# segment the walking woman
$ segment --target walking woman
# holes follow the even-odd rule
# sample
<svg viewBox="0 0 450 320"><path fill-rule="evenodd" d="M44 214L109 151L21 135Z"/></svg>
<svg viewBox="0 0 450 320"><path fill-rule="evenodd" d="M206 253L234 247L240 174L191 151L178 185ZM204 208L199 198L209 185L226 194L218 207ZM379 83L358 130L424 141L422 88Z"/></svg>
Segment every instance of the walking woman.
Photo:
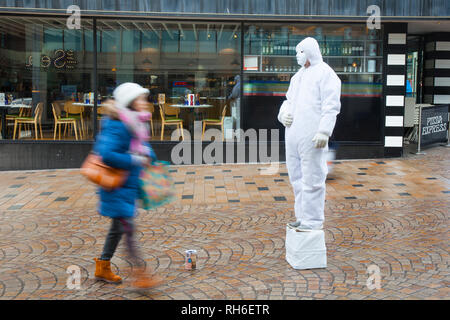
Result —
<svg viewBox="0 0 450 320"><path fill-rule="evenodd" d="M147 272L145 267L145 263L140 257L135 239L136 229L134 219L137 210L136 205L139 193L139 177L141 169L150 163L151 158L155 158L155 154L148 143L149 134L148 121L152 115L147 111L148 105L147 98L150 91L134 83L124 83L116 88L113 94L115 100L110 100L105 103L109 116L102 120L102 129L93 150L101 156L104 163L110 167L127 170L128 177L125 183L119 188L110 191L100 188L100 200L98 209L100 214L111 218L111 226L107 235L102 254L99 258L95 258L96 264L95 278L101 280L118 284L122 281L121 277L112 272L110 261L114 254L123 234L125 234L128 253L133 265L133 280L132 284L135 288L142 289L151 287L161 282L160 278Z"/></svg>

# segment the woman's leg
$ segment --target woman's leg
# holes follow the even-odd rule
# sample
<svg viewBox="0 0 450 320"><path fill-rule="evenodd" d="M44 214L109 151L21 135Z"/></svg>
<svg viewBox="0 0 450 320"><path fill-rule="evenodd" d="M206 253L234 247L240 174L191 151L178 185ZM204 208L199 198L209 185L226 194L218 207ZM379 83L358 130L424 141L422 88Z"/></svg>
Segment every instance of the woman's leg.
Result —
<svg viewBox="0 0 450 320"><path fill-rule="evenodd" d="M123 230L126 236L126 241L128 252L129 255L132 262L138 267L144 267L144 263L140 257L138 247L135 238L135 225L133 219L134 218L121 218L120 220L122 224Z"/></svg>
<svg viewBox="0 0 450 320"><path fill-rule="evenodd" d="M121 220L124 230L126 237L127 246L129 255L131 260L134 265L133 278L132 286L138 289L147 289L151 287L155 286L161 283L162 279L157 275L153 275L146 270L145 262L141 259L138 250L137 242L135 240L135 234L136 230L133 218L123 218Z"/></svg>
<svg viewBox="0 0 450 320"><path fill-rule="evenodd" d="M121 239L123 232L123 226L121 221L117 218L112 218L111 226L107 235L103 250L103 252L100 259L103 260L111 260Z"/></svg>

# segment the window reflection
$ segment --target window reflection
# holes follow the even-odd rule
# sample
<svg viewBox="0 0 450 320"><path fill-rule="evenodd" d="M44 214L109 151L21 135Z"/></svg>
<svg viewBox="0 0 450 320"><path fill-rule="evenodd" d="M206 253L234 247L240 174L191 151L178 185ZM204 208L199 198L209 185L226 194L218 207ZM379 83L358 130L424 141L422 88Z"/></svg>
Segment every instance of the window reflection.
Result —
<svg viewBox="0 0 450 320"><path fill-rule="evenodd" d="M241 56L240 23L219 24L174 22L163 22L98 20L99 47L98 58L99 92L102 98L110 97L115 87L123 82L136 82L149 89L151 93L149 99L151 103L153 140L168 141L175 129L180 128L174 123L180 123L190 134L192 139L201 139L203 124L208 127L212 122L220 130L240 128L240 101L235 97L228 99L235 85L235 76L241 73ZM199 130L194 133L195 121Z"/></svg>
<svg viewBox="0 0 450 320"><path fill-rule="evenodd" d="M341 110L332 139L339 141L379 141L382 123L380 118L382 103L382 78L383 46L381 30L368 30L365 24L310 24L306 23L292 24L277 24L263 23L244 26L244 72L243 93L245 108L243 114L244 122L243 129L254 128L277 128L284 131L284 127L275 120L289 85L291 78L299 69L296 59L296 45L307 37L313 37L318 41L323 59L335 71L342 81L341 98L342 105Z"/></svg>
<svg viewBox="0 0 450 320"><path fill-rule="evenodd" d="M92 139L93 135L92 125L93 121L92 106L75 104L86 102L82 99L86 93L94 91L91 85L93 67L92 22L87 19L83 19L82 30L67 30L65 19L34 18L16 17L2 17L0 49L0 108L2 120L2 139L39 140L81 140Z"/></svg>

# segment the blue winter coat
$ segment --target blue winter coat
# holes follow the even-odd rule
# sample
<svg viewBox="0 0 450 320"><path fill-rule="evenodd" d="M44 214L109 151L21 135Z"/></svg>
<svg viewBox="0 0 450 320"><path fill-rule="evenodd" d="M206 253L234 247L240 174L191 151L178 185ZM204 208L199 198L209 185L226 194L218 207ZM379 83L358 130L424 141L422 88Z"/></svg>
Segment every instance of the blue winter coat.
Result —
<svg viewBox="0 0 450 320"><path fill-rule="evenodd" d="M97 141L94 147L94 151L100 155L105 164L114 168L124 169L128 171L129 175L125 183L119 188L109 191L99 187L100 202L98 210L101 215L113 218L126 217L134 217L136 210L136 202L138 198L139 184L139 177L142 167L133 163L131 155L128 152L132 136L125 124L118 120L106 118L102 122L102 128L101 132L97 137ZM155 156L150 147L151 152L148 156Z"/></svg>

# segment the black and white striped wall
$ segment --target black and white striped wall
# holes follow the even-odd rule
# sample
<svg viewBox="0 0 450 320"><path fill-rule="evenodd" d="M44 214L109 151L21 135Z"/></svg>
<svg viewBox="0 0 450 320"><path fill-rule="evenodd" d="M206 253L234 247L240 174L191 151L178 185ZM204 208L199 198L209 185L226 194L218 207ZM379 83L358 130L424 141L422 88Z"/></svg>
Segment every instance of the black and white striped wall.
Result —
<svg viewBox="0 0 450 320"><path fill-rule="evenodd" d="M383 25L384 27L384 48L383 52L384 58L384 75L383 79L384 83L384 123L384 157L398 157L402 156L403 148L403 132L406 88L406 76L407 72L406 59L407 48L406 44L407 30L407 23L387 23Z"/></svg>
<svg viewBox="0 0 450 320"><path fill-rule="evenodd" d="M450 32L445 33L435 33L427 36L425 42L425 69L424 73L425 77L424 82L425 86L424 95L424 102L432 104L450 104Z"/></svg>

